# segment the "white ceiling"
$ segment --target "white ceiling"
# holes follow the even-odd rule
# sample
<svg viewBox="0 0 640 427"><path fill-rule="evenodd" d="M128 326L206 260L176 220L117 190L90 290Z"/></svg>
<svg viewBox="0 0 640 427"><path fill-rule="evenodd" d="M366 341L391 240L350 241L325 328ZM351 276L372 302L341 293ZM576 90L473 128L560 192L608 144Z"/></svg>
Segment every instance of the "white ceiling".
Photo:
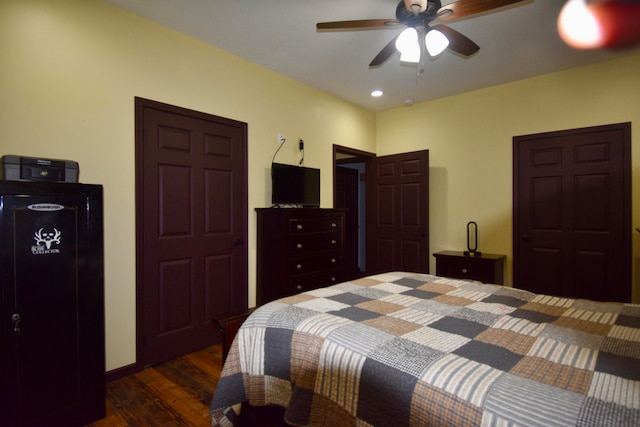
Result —
<svg viewBox="0 0 640 427"><path fill-rule="evenodd" d="M527 0L512 6L446 24L470 38L480 46L480 51L467 59L448 51L426 64L424 73L417 77L417 68L400 65L398 53L378 68L369 69L368 65L375 56L403 27L387 29L337 32L317 32L315 24L319 22L364 19L394 19L397 0L103 0L110 3L304 83L371 110L379 111L403 105L405 98L421 102L627 55L633 51L580 51L569 48L558 37L555 21L565 0ZM374 89L384 90L384 97L372 98L369 93ZM452 0L442 0L443 6Z"/></svg>

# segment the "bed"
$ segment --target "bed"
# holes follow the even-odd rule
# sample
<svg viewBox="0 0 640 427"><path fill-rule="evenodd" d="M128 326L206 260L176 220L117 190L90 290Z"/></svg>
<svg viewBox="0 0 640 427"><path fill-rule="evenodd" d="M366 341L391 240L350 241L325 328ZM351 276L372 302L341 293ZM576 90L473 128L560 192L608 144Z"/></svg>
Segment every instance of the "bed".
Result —
<svg viewBox="0 0 640 427"><path fill-rule="evenodd" d="M235 426L241 403L250 402L252 406L273 405L284 407L286 423L299 426L464 426L468 425L577 426L640 426L640 305L552 297L501 286L414 273L392 272L354 280L288 297L260 306L242 325L230 349L211 404L212 426Z"/></svg>

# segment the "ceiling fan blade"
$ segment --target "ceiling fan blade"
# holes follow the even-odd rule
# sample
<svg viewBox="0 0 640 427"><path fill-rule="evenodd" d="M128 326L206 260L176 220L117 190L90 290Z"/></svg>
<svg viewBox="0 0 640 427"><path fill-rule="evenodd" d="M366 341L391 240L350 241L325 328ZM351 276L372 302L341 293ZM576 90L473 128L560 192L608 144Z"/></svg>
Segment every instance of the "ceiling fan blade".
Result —
<svg viewBox="0 0 640 427"><path fill-rule="evenodd" d="M337 31L360 30L374 29L381 28L398 24L398 21L394 19L371 19L367 20L357 20L345 21L325 22L317 23L316 27L318 31Z"/></svg>
<svg viewBox="0 0 640 427"><path fill-rule="evenodd" d="M477 44L470 39L459 32L445 25L438 24L431 27L441 32L446 36L449 41L448 49L458 53L464 56L469 56L477 52L480 48Z"/></svg>
<svg viewBox="0 0 640 427"><path fill-rule="evenodd" d="M381 65L392 55L396 52L396 48L395 43L399 35L397 35L379 52L369 65L369 67L377 67Z"/></svg>
<svg viewBox="0 0 640 427"><path fill-rule="evenodd" d="M441 7L437 13L439 20L451 20L473 15L512 4L524 1L526 0L460 0Z"/></svg>

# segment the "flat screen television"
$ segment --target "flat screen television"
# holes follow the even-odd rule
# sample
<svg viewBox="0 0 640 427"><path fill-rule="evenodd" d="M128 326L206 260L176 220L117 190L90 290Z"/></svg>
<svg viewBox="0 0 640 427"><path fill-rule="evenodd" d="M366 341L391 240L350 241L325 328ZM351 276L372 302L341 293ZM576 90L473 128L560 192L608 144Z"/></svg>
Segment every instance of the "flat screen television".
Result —
<svg viewBox="0 0 640 427"><path fill-rule="evenodd" d="M289 165L276 163L272 163L271 173L272 181L272 204L282 206L309 207L320 207L320 169Z"/></svg>

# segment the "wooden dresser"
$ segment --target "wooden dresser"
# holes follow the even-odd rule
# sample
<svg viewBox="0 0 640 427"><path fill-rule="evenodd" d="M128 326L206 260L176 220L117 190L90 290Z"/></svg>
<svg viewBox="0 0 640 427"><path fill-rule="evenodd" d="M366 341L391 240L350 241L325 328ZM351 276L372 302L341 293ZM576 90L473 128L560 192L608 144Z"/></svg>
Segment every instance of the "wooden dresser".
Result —
<svg viewBox="0 0 640 427"><path fill-rule="evenodd" d="M320 287L329 286L342 280L343 274L345 209L293 208L257 208L257 278L256 301L258 306L273 300Z"/></svg>

